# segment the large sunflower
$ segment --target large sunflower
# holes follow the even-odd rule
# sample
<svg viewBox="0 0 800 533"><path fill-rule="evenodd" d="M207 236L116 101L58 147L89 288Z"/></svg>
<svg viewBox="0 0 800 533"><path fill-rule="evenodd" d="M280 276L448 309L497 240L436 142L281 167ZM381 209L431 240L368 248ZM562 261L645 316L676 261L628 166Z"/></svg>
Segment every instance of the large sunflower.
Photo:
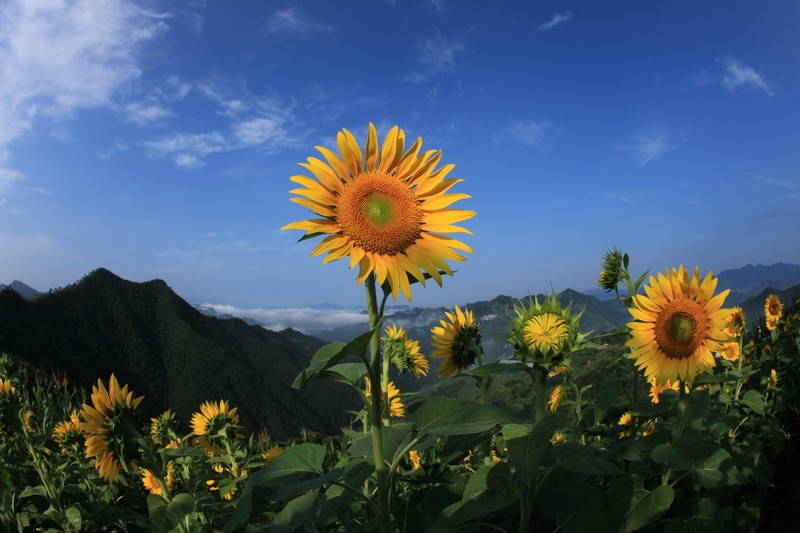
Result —
<svg viewBox="0 0 800 533"><path fill-rule="evenodd" d="M764 310L767 330L775 330L783 314L783 304L777 295L771 294L766 298Z"/></svg>
<svg viewBox="0 0 800 533"><path fill-rule="evenodd" d="M134 398L133 392L129 391L127 385L121 388L114 374L112 374L107 389L101 380L92 388L91 405L83 404L80 415L83 422L79 425L85 436L86 458L95 457L95 465L101 477L110 483L116 481L123 462L131 459L130 454L137 448L136 409L144 397Z"/></svg>
<svg viewBox="0 0 800 533"><path fill-rule="evenodd" d="M312 253L312 257L326 253L323 264L349 256L350 267L360 266L356 283L361 283L373 272L379 284L388 283L395 301L400 290L411 301L410 276L424 285L426 273L441 285L441 273L453 274L445 260L462 261L466 259L456 250L471 253L472 249L465 244L440 233L472 233L454 224L472 218L476 212L447 207L459 200L470 197L465 194L446 194L461 179L444 179L455 165L446 165L434 171L441 158L441 151L432 150L420 153L422 139L418 138L414 144L404 152L405 132L396 126L389 131L380 150L376 128L370 122L364 154L352 133L345 129L336 135L340 156L323 147L317 147L326 161L311 157L302 166L311 172L316 178L299 175L289 178L303 187L289 192L299 195L291 200L308 208L319 217L288 224L281 229L298 229L306 232L304 238L326 235Z"/></svg>
<svg viewBox="0 0 800 533"><path fill-rule="evenodd" d="M225 442L230 443L242 437L239 433L241 427L237 408L231 408L226 400L220 400L219 402L207 401L200 405L200 411L193 413L190 424L198 445L211 455L225 452Z"/></svg>
<svg viewBox="0 0 800 533"><path fill-rule="evenodd" d="M457 305L454 312L444 312L448 320L440 320L440 325L431 329L433 349L430 357L445 359L436 369L438 374L443 377L462 372L476 361L481 352L480 344L481 336L473 312L465 308L463 312Z"/></svg>
<svg viewBox="0 0 800 533"><path fill-rule="evenodd" d="M709 273L701 280L698 267L691 276L682 264L678 269L667 270L664 274L659 273L657 279L651 275L645 289L646 295L635 295L630 312L637 321L628 323L632 337L626 344L632 349L630 357L636 360L636 366L643 369L647 378L654 378L659 383L678 380L691 382L696 374L714 369L715 363L713 352L722 350L724 343L731 339L724 332L730 309L720 309L729 290L713 296L718 280Z"/></svg>

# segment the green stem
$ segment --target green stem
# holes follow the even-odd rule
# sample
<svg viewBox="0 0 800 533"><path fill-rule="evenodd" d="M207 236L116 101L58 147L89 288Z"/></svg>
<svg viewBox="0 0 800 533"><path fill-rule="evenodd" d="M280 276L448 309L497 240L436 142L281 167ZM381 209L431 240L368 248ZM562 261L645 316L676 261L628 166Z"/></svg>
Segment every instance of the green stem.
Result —
<svg viewBox="0 0 800 533"><path fill-rule="evenodd" d="M535 399L534 410L534 423L539 422L543 418L545 414L546 400L545 396L546 392L546 387L547 373L546 369L538 365L533 368L533 383Z"/></svg>
<svg viewBox="0 0 800 533"><path fill-rule="evenodd" d="M740 335L738 342L739 350L739 357L737 363L737 373L741 376L741 370L744 357L743 348L743 336ZM743 384L743 381L740 376L737 380L736 393L735 391L734 402L738 402L738 399L740 395Z"/></svg>
<svg viewBox="0 0 800 533"><path fill-rule="evenodd" d="M373 401L371 402L372 422L371 426L373 450L377 482L377 491L380 529L382 533L388 533L390 529L389 495L387 481L387 467L384 457L382 438L382 409L380 400L383 396L382 388L380 338L379 326L382 318L378 310L375 274L371 273L365 282L369 320L373 333L370 344L371 348L371 363L369 369Z"/></svg>

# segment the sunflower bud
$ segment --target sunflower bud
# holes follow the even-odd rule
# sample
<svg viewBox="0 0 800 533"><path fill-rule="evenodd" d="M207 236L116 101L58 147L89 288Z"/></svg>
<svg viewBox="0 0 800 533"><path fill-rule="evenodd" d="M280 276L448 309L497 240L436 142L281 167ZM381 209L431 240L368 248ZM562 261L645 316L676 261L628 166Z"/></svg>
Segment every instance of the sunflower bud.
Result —
<svg viewBox="0 0 800 533"><path fill-rule="evenodd" d="M608 251L604 254L604 258L597 282L599 286L607 292L614 291L622 278L623 270L627 268L628 260L627 254L624 254L615 247L613 251Z"/></svg>

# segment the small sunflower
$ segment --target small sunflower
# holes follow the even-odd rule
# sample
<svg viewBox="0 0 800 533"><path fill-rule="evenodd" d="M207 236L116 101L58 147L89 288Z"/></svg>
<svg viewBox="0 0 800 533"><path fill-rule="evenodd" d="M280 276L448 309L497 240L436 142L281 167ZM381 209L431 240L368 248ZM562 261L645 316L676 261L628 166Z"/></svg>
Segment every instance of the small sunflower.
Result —
<svg viewBox="0 0 800 533"><path fill-rule="evenodd" d="M607 292L615 290L622 278L623 273L623 269L627 266L628 258L627 254L624 254L615 247L613 251L609 250L604 255L603 264L597 281L598 285Z"/></svg>
<svg viewBox="0 0 800 533"><path fill-rule="evenodd" d="M92 388L91 401L92 405L83 404L80 415L82 420L80 427L85 436L86 458L95 458L95 466L101 477L110 483L116 482L121 466L131 459L130 455L137 449L136 439L139 435L136 420L136 410L144 397L134 398L133 392L129 391L127 385L121 388L114 374L112 374L107 389L101 380Z"/></svg>
<svg viewBox="0 0 800 533"><path fill-rule="evenodd" d="M448 321L440 320L440 325L431 329L433 349L431 353L432 358L445 359L437 368L437 373L444 378L455 373L460 373L473 364L482 354L480 345L481 337L473 312L465 308L463 311L456 305L454 312L445 312Z"/></svg>
<svg viewBox="0 0 800 533"><path fill-rule="evenodd" d="M731 309L726 321L725 333L733 339L738 339L742 334L746 326L746 322L744 312L742 308L737 306Z"/></svg>
<svg viewBox="0 0 800 533"><path fill-rule="evenodd" d="M143 487L151 494L162 496L162 488L158 477L153 472L148 469L142 469L142 475L141 479ZM172 491L177 480L177 477L173 461L169 461L166 467L165 484L168 491Z"/></svg>
<svg viewBox="0 0 800 533"><path fill-rule="evenodd" d="M766 385L768 389L776 386L778 382L778 375L777 370L773 368L770 372L770 376L768 377Z"/></svg>
<svg viewBox="0 0 800 533"><path fill-rule="evenodd" d="M722 349L720 353L723 358L729 361L737 361L740 355L740 350L738 342L729 342L724 344Z"/></svg>
<svg viewBox="0 0 800 533"><path fill-rule="evenodd" d="M515 315L511 317L512 324L511 335L508 341L515 349L514 359L528 363L532 362L541 365L549 371L568 364L566 357L571 353L582 348L587 334L581 333L578 325L583 312L572 314L571 303L566 307L562 307L554 290L551 295L547 297L540 303L536 297L529 298L528 306L521 303L515 304L513 308Z"/></svg>
<svg viewBox="0 0 800 533"><path fill-rule="evenodd" d="M764 308L766 324L767 329L771 331L776 329L779 322L783 314L783 304L778 296L774 294L770 294L766 299Z"/></svg>
<svg viewBox="0 0 800 533"><path fill-rule="evenodd" d="M419 453L415 450L410 450L409 453L409 460L411 463L413 470L417 470L421 468L421 459Z"/></svg>
<svg viewBox="0 0 800 533"><path fill-rule="evenodd" d="M401 373L410 372L418 377L427 375L430 365L427 359L420 351L420 346L418 341L409 338L405 329L393 324L384 331L386 336L381 339L384 341L384 352L386 356L398 369Z"/></svg>
<svg viewBox="0 0 800 533"><path fill-rule="evenodd" d="M356 283L363 283L373 272L379 284L387 283L395 301L400 291L411 301L410 277L424 285L428 274L441 286L441 271L452 276L452 271L445 261L465 261L458 251L472 253L470 246L441 233L472 233L455 224L474 217L475 212L448 207L459 200L469 198L466 194L447 193L460 179L444 179L455 166L450 164L434 171L441 158L441 151L428 151L420 154L421 137L404 152L405 132L396 126L389 131L380 150L376 128L370 122L364 153L352 133L345 129L336 136L340 156L325 147L317 147L327 162L311 157L302 166L312 173L316 179L300 175L289 178L303 187L289 191L300 196L291 200L310 209L318 217L289 224L280 229L298 229L306 232L305 237L326 236L313 252L311 257L327 253L322 264L347 257L351 267L360 266Z"/></svg>
<svg viewBox="0 0 800 533"><path fill-rule="evenodd" d="M555 445L562 444L566 442L566 436L564 432L562 431L556 431L550 440L551 445Z"/></svg>
<svg viewBox="0 0 800 533"><path fill-rule="evenodd" d="M531 318L524 326L524 335L531 349L535 349L544 352L556 352L568 337L568 326L566 322L553 313L542 313Z"/></svg>
<svg viewBox="0 0 800 533"><path fill-rule="evenodd" d="M617 423L621 428L619 436L620 439L631 436L632 434L632 427L631 429L632 421L632 416L630 412L625 412L619 419Z"/></svg>
<svg viewBox="0 0 800 533"><path fill-rule="evenodd" d="M74 408L69 416L68 420L63 421L56 424L53 430L53 438L59 445L64 453L71 455L83 442L84 438L81 428L81 423L77 412Z"/></svg>
<svg viewBox="0 0 800 533"><path fill-rule="evenodd" d="M266 465L270 464L282 453L283 449L277 445L273 445L262 453L261 454L262 459L264 459Z"/></svg>
<svg viewBox="0 0 800 533"><path fill-rule="evenodd" d="M200 411L193 414L190 423L195 439L196 444L210 454L214 455L225 451L225 444L243 438L239 432L242 428L237 410L239 408L231 408L226 400L220 400L219 402L207 401L200 405Z"/></svg>
<svg viewBox="0 0 800 533"><path fill-rule="evenodd" d="M174 414L171 410L167 410L157 417L151 419L150 432L150 436L153 442L159 446L165 446L171 442L174 442L177 438L177 422Z"/></svg>
<svg viewBox="0 0 800 533"><path fill-rule="evenodd" d="M399 418L405 415L404 405L399 396L400 392L399 391L393 382L389 381L388 386L389 414L390 416ZM365 395L370 401L372 397L371 384L369 377L365 377Z"/></svg>
<svg viewBox="0 0 800 533"><path fill-rule="evenodd" d="M10 397L15 395L16 390L11 381L0 377L0 397Z"/></svg>
<svg viewBox="0 0 800 533"><path fill-rule="evenodd" d="M632 338L626 344L632 349L629 357L636 360L636 366L643 370L647 379L653 378L660 383L677 380L691 382L698 373L710 371L716 365L712 352L722 350L724 343L731 339L724 332L729 309L720 309L729 290L712 297L718 281L710 273L701 281L697 267L691 277L682 264L679 269L668 270L656 278L652 276L645 288L646 296L635 295L629 311L636 321L628 323Z"/></svg>
<svg viewBox="0 0 800 533"><path fill-rule="evenodd" d="M661 384L657 383L655 379L651 379L649 382L651 389L650 393L651 403L658 404L660 400L660 395L662 391L669 390L673 390L679 393L680 382L676 380L676 381L667 380L666 382Z"/></svg>

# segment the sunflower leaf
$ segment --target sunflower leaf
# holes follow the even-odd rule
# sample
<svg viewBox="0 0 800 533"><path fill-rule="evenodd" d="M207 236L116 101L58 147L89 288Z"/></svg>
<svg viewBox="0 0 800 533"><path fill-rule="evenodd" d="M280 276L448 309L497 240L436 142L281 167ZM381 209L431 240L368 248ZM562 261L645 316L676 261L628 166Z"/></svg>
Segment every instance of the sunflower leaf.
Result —
<svg viewBox="0 0 800 533"><path fill-rule="evenodd" d="M499 462L486 465L477 470L466 485L461 500L443 509L440 514L434 526L454 526L494 511L504 508L517 500L522 490L521 485L513 480L509 466L503 462Z"/></svg>
<svg viewBox="0 0 800 533"><path fill-rule="evenodd" d="M606 492L606 502L610 509L613 517L619 524L618 531L622 533L629 533L652 523L668 510L674 499L675 495L674 491L670 485L662 485L651 491L645 489L642 478L634 473L613 478Z"/></svg>
<svg viewBox="0 0 800 533"><path fill-rule="evenodd" d="M522 479L523 482L527 487L536 476L549 442L558 426L558 417L553 414L546 414L535 426L516 424L507 424L502 428L511 462Z"/></svg>
<svg viewBox="0 0 800 533"><path fill-rule="evenodd" d="M195 500L190 494L182 493L174 496L170 502L166 502L161 496L153 495L148 495L147 501L150 523L154 530L158 532L166 532L171 531L177 527L189 513L193 512L195 508Z"/></svg>
<svg viewBox="0 0 800 533"><path fill-rule="evenodd" d="M518 413L505 408L486 405L471 401L466 401L440 397L430 398L419 404L410 415L411 420L415 423L421 432L439 436L460 435L477 433L491 429L498 425L518 422L523 417Z"/></svg>
<svg viewBox="0 0 800 533"><path fill-rule="evenodd" d="M338 378L324 372L347 356L356 356L366 363L367 353L371 338L375 330L373 329L360 335L347 344L339 342L329 343L318 350L312 358L309 366L300 373L292 384L293 389L302 389L315 379L336 379Z"/></svg>

